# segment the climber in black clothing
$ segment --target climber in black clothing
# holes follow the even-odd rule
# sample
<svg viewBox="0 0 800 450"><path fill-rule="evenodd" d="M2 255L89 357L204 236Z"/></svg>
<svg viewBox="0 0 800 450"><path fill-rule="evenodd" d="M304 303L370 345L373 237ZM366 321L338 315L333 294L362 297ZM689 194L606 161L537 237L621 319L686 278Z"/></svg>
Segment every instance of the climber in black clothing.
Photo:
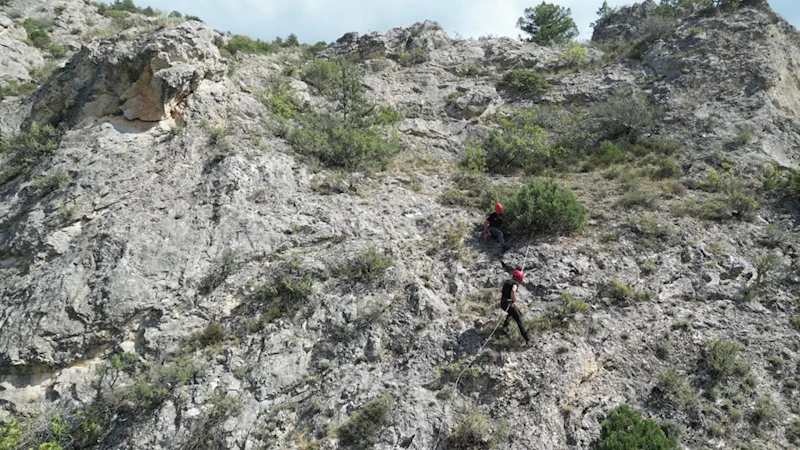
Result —
<svg viewBox="0 0 800 450"><path fill-rule="evenodd" d="M525 339L526 345L529 344L530 339L522 319L521 313L515 305L517 291L520 282L524 281L524 276L523 272L519 270L515 270L512 275L512 279L505 282L502 288L501 308L508 313L504 323L502 331L507 334L509 323L512 318L515 320L524 339Z"/></svg>
<svg viewBox="0 0 800 450"><path fill-rule="evenodd" d="M484 239L490 235L494 237L498 240L498 245L503 253L505 251L509 248L505 243L505 238L511 234L509 231L501 228L502 224L503 206L499 202L495 206L495 212L488 216L483 225L483 233Z"/></svg>

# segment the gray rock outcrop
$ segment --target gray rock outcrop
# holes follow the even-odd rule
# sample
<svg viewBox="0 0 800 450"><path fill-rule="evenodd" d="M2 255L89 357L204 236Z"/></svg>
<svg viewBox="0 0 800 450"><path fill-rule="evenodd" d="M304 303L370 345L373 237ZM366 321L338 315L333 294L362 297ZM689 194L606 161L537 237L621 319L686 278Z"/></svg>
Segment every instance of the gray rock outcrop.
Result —
<svg viewBox="0 0 800 450"><path fill-rule="evenodd" d="M766 189L761 171L775 163L786 169L800 167L800 59L796 31L764 11L747 8L717 17L686 16L676 23L674 32L647 44L640 54L605 62L603 52L585 44L586 62L567 66L563 47L544 47L507 38L453 40L433 21L367 35L348 33L316 58L344 56L359 62L368 100L397 110L402 119L382 129L402 142L403 150L385 171L374 174L340 172L321 167L293 149L286 130L297 125L268 108L275 86L289 86L299 114L331 110L331 102L297 75L308 62L300 48L269 55L238 54L233 62L221 57L211 29L195 20L156 29L144 17L122 33L79 43L67 30L91 18L94 28L111 22L83 1L60 13L53 38L75 50L32 95L6 97L0 105L3 138L36 122L58 125L58 146L0 185L0 428L12 418L25 424L21 446L34 448L53 437L51 419L58 414L74 432L60 442L63 448L145 449L210 448L345 448L338 430L369 402L387 395L393 400L370 448L450 448L461 425L477 419L473 447L583 449L594 446L603 420L619 403L629 403L671 429L682 429L681 444L688 448L792 448L798 416L800 230L796 198ZM639 142L620 141L627 162L601 170L583 170L584 160L545 174L571 190L591 214L582 234L544 238L512 235L510 250L501 256L475 232L486 212L473 206L526 182L525 176L466 177L458 167L470 139L479 144L512 111L532 107L563 141L580 140L594 123L557 121L565 111L587 121L613 113L611 100L632 91L653 105L653 124ZM521 347L517 331L491 333L504 317L497 307L500 285L517 266L526 270L517 301L534 337L530 347ZM0 55L10 61L1 77L22 81L39 53L25 44L19 27L0 14ZM636 40L655 5L651 0L617 12L595 28L597 41ZM729 190L748 188L758 201L752 221L703 218ZM532 68L546 77L550 90L535 99L511 96L497 84L507 70ZM718 339L738 344L723 380L708 350ZM24 17L48 17L57 11L53 2L16 0L10 6ZM710 192L707 175L712 168L737 182ZM644 143L667 145L669 139L680 145L640 156ZM374 275L356 264L370 246ZM653 173L662 164L682 174L662 180Z"/></svg>

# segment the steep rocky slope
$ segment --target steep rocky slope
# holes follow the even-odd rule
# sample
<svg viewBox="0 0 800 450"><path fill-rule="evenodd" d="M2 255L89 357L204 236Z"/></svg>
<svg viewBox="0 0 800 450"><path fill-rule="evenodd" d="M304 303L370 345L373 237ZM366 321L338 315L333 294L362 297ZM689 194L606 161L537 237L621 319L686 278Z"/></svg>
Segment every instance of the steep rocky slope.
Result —
<svg viewBox="0 0 800 450"><path fill-rule="evenodd" d="M426 22L381 33L347 34L316 57L346 56L360 65L369 100L402 113L393 125L404 148L387 169L376 173L344 173L325 168L296 151L287 139L287 126L267 101L285 84L306 113L331 108L331 102L299 75L310 62L306 51L291 47L269 55L221 56L219 48L232 39L197 22L133 16L114 20L84 1L12 1L0 11L0 77L4 86L35 83L35 92L6 96L0 105L0 131L6 143L17 130L35 131L36 158L31 162L11 151L4 154L0 208L0 411L6 435L19 422L24 449L55 440L65 448L339 448L375 436L374 448L489 448L587 448L599 437L602 419L622 402L657 420L687 448L788 448L799 443L800 359L798 197L761 182L774 163L788 171L800 167L800 54L797 31L771 13L746 7L734 13L658 18L653 1L615 12L598 23L595 40L578 63L567 58L570 48L548 48L507 39L452 40L436 23ZM642 106L652 122L626 117L625 127L642 129L640 140L671 148L673 180L646 175L668 158L656 152L604 170L550 170L547 175L572 190L590 213L583 233L558 237L516 237L503 257L476 236L472 225L486 214L458 166L468 148L502 125L502 117L533 106L553 139L578 141L561 116L588 121ZM519 336L496 335L483 347L498 318L497 288L515 266L527 270L520 301L536 335L530 347L519 346ZM539 96L516 96L498 82L511 69L530 69L543 74L551 88ZM67 49L68 60L29 44L21 21L28 17L53 21L52 40ZM743 206L718 206L735 192L759 200L745 221ZM669 31L657 36L633 25L641 20L666 21ZM516 186L526 181L523 173L493 177L497 186ZM380 269L377 273L352 268L358 261ZM51 61L52 75L34 72L46 62Z"/></svg>

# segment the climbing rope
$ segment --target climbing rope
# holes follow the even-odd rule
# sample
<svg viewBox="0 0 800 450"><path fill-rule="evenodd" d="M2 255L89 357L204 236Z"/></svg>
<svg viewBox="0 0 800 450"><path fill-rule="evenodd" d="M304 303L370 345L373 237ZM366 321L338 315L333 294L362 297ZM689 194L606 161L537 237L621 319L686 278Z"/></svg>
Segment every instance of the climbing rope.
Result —
<svg viewBox="0 0 800 450"><path fill-rule="evenodd" d="M494 328L481 347L480 347L471 360L462 370L457 377L454 384L454 390L457 391L459 381L464 373L468 370L495 334L500 325L500 320L505 320L505 317L501 317L497 322ZM524 272L525 265L526 265L530 247L534 233L532 232L526 247L526 251L522 266L519 270ZM437 437L432 449L436 450L440 440L442 426L440 426L437 432ZM452 402L455 396L451 396L451 401L445 405L445 413L447 408ZM510 307L511 307L512 303L509 304L504 311L507 314Z"/></svg>

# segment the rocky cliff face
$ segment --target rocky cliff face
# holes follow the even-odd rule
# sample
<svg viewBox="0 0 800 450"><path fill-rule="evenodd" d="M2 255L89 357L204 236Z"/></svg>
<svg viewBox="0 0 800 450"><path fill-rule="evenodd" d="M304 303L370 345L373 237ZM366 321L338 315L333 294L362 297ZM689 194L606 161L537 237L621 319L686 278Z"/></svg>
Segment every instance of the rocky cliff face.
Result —
<svg viewBox="0 0 800 450"><path fill-rule="evenodd" d="M728 447L787 448L798 443L800 355L798 194L768 188L763 171L774 163L788 171L800 166L800 55L797 31L768 12L746 8L724 15L684 15L656 37L635 25L657 14L651 2L621 10L598 25L594 40L577 63L566 48L548 48L504 38L454 41L435 23L427 22L382 33L348 34L316 56L323 59L341 56L359 62L368 99L403 115L392 126L404 148L387 170L374 174L340 173L313 164L287 142L286 124L264 100L285 84L308 112L328 109L331 103L296 74L310 63L301 50L223 58L217 47L230 40L200 23L127 18L128 29L107 37L96 31L119 24L83 1L33 2L14 0L0 11L0 79L5 87L35 82L35 92L7 94L0 105L0 131L6 143L0 194L0 416L7 437L18 422L20 447L58 441L63 448L466 448L587 448L599 437L601 420L619 403L629 403L660 422L688 448ZM552 122L566 112L589 123L594 109L619 105L621 92L641 94L654 118L641 142L677 142L685 151L673 153L672 181L645 175L648 165L665 166L658 152L604 170L557 170L551 176L574 192L591 214L585 230L575 236L515 239L503 257L475 236L472 224L485 216L470 199L452 202L453 192L465 195L457 165L469 147L503 125L498 118L533 107ZM484 346L502 312L496 309L498 288L515 266L527 270L520 297L534 335L530 348L519 346L519 336L496 335ZM71 53L66 61L26 43L25 17L53 20L52 37ZM536 96L519 96L502 87L501 78L511 69L528 69L544 75L551 89ZM719 209L719 198L736 194L758 200L747 221L740 204ZM12 141L12 133L34 129L40 146ZM495 177L496 185L519 185L525 175ZM552 137L565 137L566 122L553 122ZM54 71L47 77L31 75L48 60ZM33 159L20 157L18 148L36 149ZM622 125L632 130L639 117L626 117ZM53 431L62 419L68 431Z"/></svg>

